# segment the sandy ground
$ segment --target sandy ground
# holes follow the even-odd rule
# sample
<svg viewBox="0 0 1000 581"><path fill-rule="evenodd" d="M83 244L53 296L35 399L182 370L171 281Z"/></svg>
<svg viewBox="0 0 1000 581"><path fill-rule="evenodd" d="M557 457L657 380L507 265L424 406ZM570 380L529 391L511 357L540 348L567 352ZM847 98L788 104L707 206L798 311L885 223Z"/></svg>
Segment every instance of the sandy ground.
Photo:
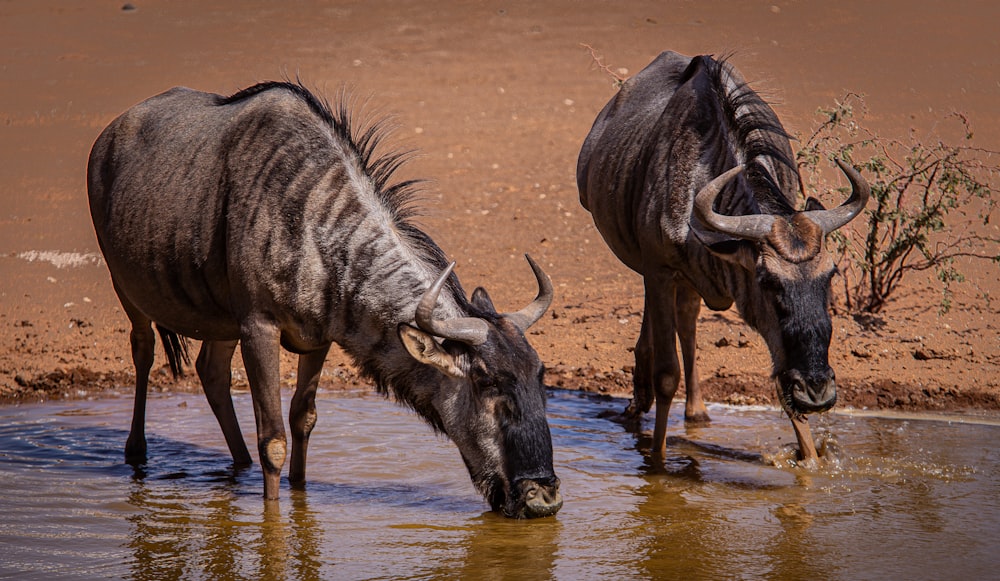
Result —
<svg viewBox="0 0 1000 581"><path fill-rule="evenodd" d="M93 234L86 202L85 169L89 148L103 127L128 106L177 84L227 94L262 80L294 76L330 98L345 85L400 122L396 143L422 152L403 175L427 179L421 224L454 260L465 287L487 286L502 309L517 309L533 297L534 283L522 254L532 253L554 278L558 295L550 314L529 332L555 386L628 394L633 356L642 310L642 280L614 259L578 202L574 176L577 152L595 116L614 91L610 78L595 67L585 44L591 45L618 75L634 74L664 48L686 53L734 54L732 60L771 102L792 134L806 135L816 123L815 111L849 90L867 94L871 125L886 135L929 134L944 114L957 109L972 118L978 145L1000 151L1000 45L993 29L1000 11L994 2L662 2L386 2L133 0L38 0L0 3L0 392L3 401L90 396L132 384L127 321L118 305ZM970 283L960 286L957 308L940 317L937 291L921 278L910 279L874 326L837 316L831 358L841 386L840 405L874 408L1000 411L1000 316L975 296L1000 289L995 266L969 266ZM761 340L731 312L702 311L698 363L710 399L735 403L773 402L768 356ZM360 383L342 354L331 353L323 387L335 389ZM190 378L176 386L160 368L153 377L157 389L195 389ZM290 385L295 377L291 358L282 370Z"/></svg>

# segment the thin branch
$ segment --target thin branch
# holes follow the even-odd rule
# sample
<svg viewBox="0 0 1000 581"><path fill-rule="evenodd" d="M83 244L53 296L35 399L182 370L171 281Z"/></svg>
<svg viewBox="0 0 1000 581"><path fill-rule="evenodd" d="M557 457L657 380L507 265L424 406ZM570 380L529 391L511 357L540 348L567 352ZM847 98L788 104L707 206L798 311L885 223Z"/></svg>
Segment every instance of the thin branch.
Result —
<svg viewBox="0 0 1000 581"><path fill-rule="evenodd" d="M595 66L613 79L615 86L620 88L628 78L620 75L611 69L610 66L606 65L596 51L591 45L584 43L580 43L580 46L588 50Z"/></svg>
<svg viewBox="0 0 1000 581"><path fill-rule="evenodd" d="M849 311L880 311L908 273L935 269L942 287L942 311L951 306L950 284L965 280L954 260L961 258L987 260L1000 264L1000 240L988 234L978 234L971 230L974 213L982 224L989 224L998 205L990 180L1000 174L1000 165L994 162L1000 152L968 145L950 145L940 140L927 145L911 130L907 140L883 138L854 121L855 103L864 114L864 97L851 92L832 108L817 111L824 117L796 155L798 168L811 168L810 186L823 183L815 178L818 165L825 159L841 159L861 166L868 175L876 205L867 211L867 231L858 229L864 238L852 238L846 233L833 237L839 257L837 261L844 279L844 298ZM969 119L961 113L952 113L963 129L965 142L971 141L973 134Z"/></svg>

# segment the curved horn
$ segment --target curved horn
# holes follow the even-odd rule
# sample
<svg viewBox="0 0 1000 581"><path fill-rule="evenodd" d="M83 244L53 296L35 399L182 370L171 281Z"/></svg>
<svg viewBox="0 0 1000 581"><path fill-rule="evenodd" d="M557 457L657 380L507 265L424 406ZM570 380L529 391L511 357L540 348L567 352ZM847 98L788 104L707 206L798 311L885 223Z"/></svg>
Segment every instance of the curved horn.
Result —
<svg viewBox="0 0 1000 581"><path fill-rule="evenodd" d="M818 210L803 212L807 217L821 228L825 235L834 231L845 225L859 215L866 205L870 196L870 186L855 168L838 159L836 162L852 184L852 193L849 199L839 207L827 210Z"/></svg>
<svg viewBox="0 0 1000 581"><path fill-rule="evenodd" d="M694 199L694 212L698 220L709 229L728 235L747 240L761 240L769 233L774 221L774 216L765 214L755 215L731 216L716 213L713 209L714 202L720 191L744 169L744 165L738 165L715 178L700 190Z"/></svg>
<svg viewBox="0 0 1000 581"><path fill-rule="evenodd" d="M553 302L554 294L553 287L550 279L541 268L529 255L524 254L535 275L539 290L533 302L517 312L503 315L523 332L540 319Z"/></svg>
<svg viewBox="0 0 1000 581"><path fill-rule="evenodd" d="M487 339L489 328L486 322L478 318L464 317L441 321L435 320L433 314L441 289L455 266L455 262L452 262L424 294L416 307L415 320L417 327L426 332L439 337L458 341L475 346L483 344Z"/></svg>

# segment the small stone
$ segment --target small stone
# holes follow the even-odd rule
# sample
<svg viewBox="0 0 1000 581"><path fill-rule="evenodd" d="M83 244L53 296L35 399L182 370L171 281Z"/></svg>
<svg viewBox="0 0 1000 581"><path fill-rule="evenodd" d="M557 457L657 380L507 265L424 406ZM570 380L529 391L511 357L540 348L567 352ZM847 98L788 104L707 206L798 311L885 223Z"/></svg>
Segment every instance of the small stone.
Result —
<svg viewBox="0 0 1000 581"><path fill-rule="evenodd" d="M935 360L949 360L956 359L959 355L953 350L942 351L934 348L926 347L922 347L913 351L913 355L914 359L922 361Z"/></svg>
<svg viewBox="0 0 1000 581"><path fill-rule="evenodd" d="M851 354L858 358L868 359L873 357L873 353L868 348L864 347L856 347L851 350Z"/></svg>

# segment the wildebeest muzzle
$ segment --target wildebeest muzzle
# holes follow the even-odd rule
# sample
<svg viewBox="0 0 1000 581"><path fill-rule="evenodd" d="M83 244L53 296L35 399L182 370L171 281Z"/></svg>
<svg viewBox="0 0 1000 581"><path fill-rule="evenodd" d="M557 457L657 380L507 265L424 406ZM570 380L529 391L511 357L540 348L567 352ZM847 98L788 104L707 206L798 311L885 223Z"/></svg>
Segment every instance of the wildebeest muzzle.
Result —
<svg viewBox="0 0 1000 581"><path fill-rule="evenodd" d="M837 399L837 391L833 369L827 368L824 372L807 377L797 370L789 370L778 375L778 385L779 397L783 406L786 411L800 415L825 412L832 408L835 404Z"/></svg>
<svg viewBox="0 0 1000 581"><path fill-rule="evenodd" d="M560 481L556 476L542 479L523 479L515 482L513 486L512 502L510 506L504 508L503 512L506 516L514 518L536 518L550 516L556 514L562 506L563 500L559 490Z"/></svg>

